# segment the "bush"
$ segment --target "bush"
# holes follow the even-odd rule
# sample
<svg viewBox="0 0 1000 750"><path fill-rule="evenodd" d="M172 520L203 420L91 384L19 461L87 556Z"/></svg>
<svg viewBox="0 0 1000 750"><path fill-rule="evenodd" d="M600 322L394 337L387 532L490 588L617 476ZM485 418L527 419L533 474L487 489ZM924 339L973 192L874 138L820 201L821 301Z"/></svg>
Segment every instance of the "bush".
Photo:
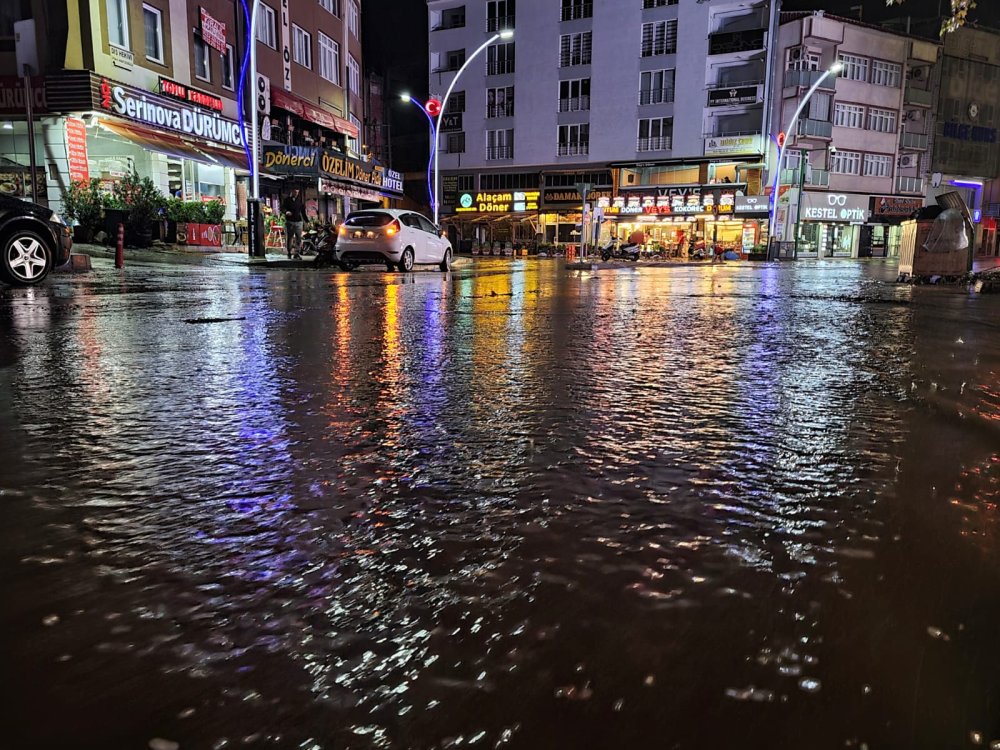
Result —
<svg viewBox="0 0 1000 750"><path fill-rule="evenodd" d="M134 170L131 175L127 175L115 183L112 190L112 199L114 203L128 211L127 225L133 229L144 231L158 218L160 211L167 205L167 199L157 188L149 177L140 178Z"/></svg>
<svg viewBox="0 0 1000 750"><path fill-rule="evenodd" d="M210 224L221 224L225 211L225 204L220 200L215 200L206 204L202 204L205 223Z"/></svg>
<svg viewBox="0 0 1000 750"><path fill-rule="evenodd" d="M75 221L81 226L93 232L99 231L102 227L103 200L99 187L101 182L95 178L86 182L82 181L73 184L63 193L64 211L66 215L71 221Z"/></svg>

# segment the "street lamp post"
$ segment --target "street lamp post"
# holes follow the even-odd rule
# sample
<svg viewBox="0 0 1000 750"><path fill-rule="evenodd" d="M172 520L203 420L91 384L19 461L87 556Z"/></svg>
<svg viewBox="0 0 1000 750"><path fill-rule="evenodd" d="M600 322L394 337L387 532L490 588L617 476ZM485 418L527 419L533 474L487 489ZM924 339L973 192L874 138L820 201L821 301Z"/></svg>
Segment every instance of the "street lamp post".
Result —
<svg viewBox="0 0 1000 750"><path fill-rule="evenodd" d="M258 158L259 154L259 129L256 86L257 79L256 25L260 0L252 0L252 11L247 4L247 0L241 0L244 15L248 20L246 47L242 64L238 94L244 148L251 177L249 193L247 200L247 238L248 252L251 257L265 257L263 226L260 203ZM245 95L248 78L247 74L248 68L252 99L250 110L250 138L247 138Z"/></svg>
<svg viewBox="0 0 1000 750"><path fill-rule="evenodd" d="M419 101L411 97L407 92L401 95L402 101L413 104L418 107L428 120L431 134L431 152L427 169L427 181L428 195L432 211L435 217L435 225L437 221L437 202L432 183L432 172L437 146L437 127L435 124L434 119L426 109L426 104Z"/></svg>
<svg viewBox="0 0 1000 750"><path fill-rule="evenodd" d="M514 34L513 30L507 29L493 35L470 55L456 73L442 100L441 109L442 114L446 111L450 96L458 80L474 59L496 41L503 39L508 40L512 38ZM435 128L433 153L434 169L434 188L433 192L434 214L434 222L437 227L439 223L440 191L440 168L439 164L440 146L439 142L440 134L440 128Z"/></svg>
<svg viewBox="0 0 1000 750"><path fill-rule="evenodd" d="M812 85L800 101L788 125L784 142L779 145L776 163L774 170L774 177L770 202L769 230L773 238L775 230L775 220L782 161L784 155L785 145L792 136L799 117L811 97L815 92L830 75L834 75L843 68L843 64L838 61L832 64ZM801 188L800 190L799 202L801 203Z"/></svg>

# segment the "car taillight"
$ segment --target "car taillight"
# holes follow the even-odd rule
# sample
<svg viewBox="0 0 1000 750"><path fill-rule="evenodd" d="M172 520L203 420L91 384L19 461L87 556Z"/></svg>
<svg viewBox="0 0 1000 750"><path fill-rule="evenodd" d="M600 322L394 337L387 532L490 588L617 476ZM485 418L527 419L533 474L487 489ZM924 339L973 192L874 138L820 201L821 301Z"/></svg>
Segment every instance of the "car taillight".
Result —
<svg viewBox="0 0 1000 750"><path fill-rule="evenodd" d="M346 236L347 234L347 229L346 225L341 225L338 230L339 235L342 236Z"/></svg>
<svg viewBox="0 0 1000 750"><path fill-rule="evenodd" d="M398 220L395 220L386 227L385 231L385 235L390 237L395 235L401 230L401 226Z"/></svg>

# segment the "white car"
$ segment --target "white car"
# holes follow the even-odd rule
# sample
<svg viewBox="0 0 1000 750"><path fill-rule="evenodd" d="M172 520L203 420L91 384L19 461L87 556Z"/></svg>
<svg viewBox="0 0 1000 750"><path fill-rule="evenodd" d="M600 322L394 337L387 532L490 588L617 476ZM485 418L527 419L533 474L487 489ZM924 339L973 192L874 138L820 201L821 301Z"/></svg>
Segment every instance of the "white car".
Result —
<svg viewBox="0 0 1000 750"><path fill-rule="evenodd" d="M432 222L422 215L414 212L394 209L371 209L351 213L340 227L335 252L337 261L346 271L363 264L382 263L389 270L412 271L416 264L435 264L443 271L449 271L453 255L453 250L450 242Z"/></svg>

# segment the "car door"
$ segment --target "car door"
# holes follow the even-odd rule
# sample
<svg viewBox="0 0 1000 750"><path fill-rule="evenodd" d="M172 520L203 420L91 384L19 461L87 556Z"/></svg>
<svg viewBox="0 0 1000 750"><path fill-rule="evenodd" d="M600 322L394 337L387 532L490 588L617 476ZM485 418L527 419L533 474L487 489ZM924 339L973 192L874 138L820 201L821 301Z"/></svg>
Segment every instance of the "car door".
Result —
<svg viewBox="0 0 1000 750"><path fill-rule="evenodd" d="M417 215L420 221L421 227L427 238L428 254L428 263L439 263L443 258L446 242L440 236L436 228L433 223L421 215Z"/></svg>
<svg viewBox="0 0 1000 750"><path fill-rule="evenodd" d="M406 229L404 230L406 243L414 249L415 263L427 263L428 250L426 239L426 233L424 232L420 222L420 218L417 214L407 213L400 216L400 221Z"/></svg>

